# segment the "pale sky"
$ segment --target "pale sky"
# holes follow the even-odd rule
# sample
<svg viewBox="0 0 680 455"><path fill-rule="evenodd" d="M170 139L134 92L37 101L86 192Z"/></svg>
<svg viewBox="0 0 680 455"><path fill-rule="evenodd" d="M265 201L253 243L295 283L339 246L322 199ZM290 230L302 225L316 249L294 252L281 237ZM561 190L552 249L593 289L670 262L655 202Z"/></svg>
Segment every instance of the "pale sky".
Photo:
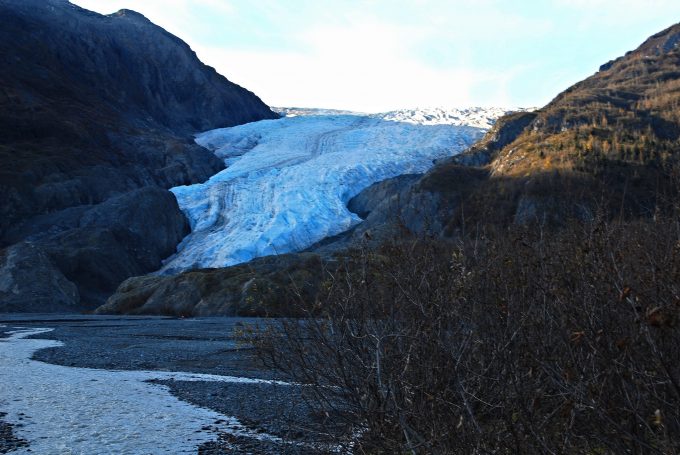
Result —
<svg viewBox="0 0 680 455"><path fill-rule="evenodd" d="M230 79L254 92L271 106L336 108L370 112L416 107L467 107L471 106L540 107L570 85L594 73L600 65L635 48L649 36L680 21L680 0L289 0L71 0L75 4L105 14L124 8L135 10L184 40L196 51L200 59Z"/></svg>

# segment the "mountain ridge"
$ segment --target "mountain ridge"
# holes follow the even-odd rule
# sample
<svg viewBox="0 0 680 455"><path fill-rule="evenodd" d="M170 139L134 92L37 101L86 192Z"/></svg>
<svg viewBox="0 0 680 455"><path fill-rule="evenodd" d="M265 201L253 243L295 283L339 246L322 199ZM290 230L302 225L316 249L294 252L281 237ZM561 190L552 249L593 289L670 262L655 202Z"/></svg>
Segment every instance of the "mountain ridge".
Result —
<svg viewBox="0 0 680 455"><path fill-rule="evenodd" d="M0 309L11 303L13 309L30 300L50 299L50 288L42 288L30 279L30 267L55 267L70 281L78 285L78 295L62 293L72 299L65 306L77 310L96 307L124 278L156 269L161 258L171 253L188 229L185 220L167 187L204 181L225 165L209 151L194 143L192 134L207 129L278 117L256 95L231 82L201 62L188 45L138 13L126 9L106 16L83 9L64 0L0 0L0 50L7 64L0 74L0 247L28 255L17 263L17 254L0 254L3 283L0 287ZM161 236L157 238L146 229L136 230L112 220L109 226L84 222L82 214L110 201L124 220L133 213ZM148 207L147 213L136 211L137 206Z"/></svg>
<svg viewBox="0 0 680 455"><path fill-rule="evenodd" d="M603 65L598 72L563 91L544 107L532 113L501 118L484 139L463 154L432 169L420 185L438 194L447 194L456 200L450 204L459 212L465 206L467 222L489 222L506 223L546 222L558 225L573 217L586 220L599 211L611 216L650 217L658 212L673 209L667 196L672 190L678 165L680 142L680 28L679 23L647 39L636 49ZM460 165L479 167L487 176L465 192L450 182L469 172ZM461 228L462 217L446 215L449 233ZM504 131L503 137L494 137L500 131Z"/></svg>

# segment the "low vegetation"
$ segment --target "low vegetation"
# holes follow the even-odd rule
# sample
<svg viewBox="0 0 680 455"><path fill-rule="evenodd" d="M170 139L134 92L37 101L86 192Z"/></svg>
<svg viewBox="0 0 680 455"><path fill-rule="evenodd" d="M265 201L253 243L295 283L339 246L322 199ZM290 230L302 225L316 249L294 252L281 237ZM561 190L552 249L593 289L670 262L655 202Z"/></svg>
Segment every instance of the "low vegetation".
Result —
<svg viewBox="0 0 680 455"><path fill-rule="evenodd" d="M610 221L600 217L588 223L575 223L557 231L543 231L539 226L480 231L455 243L423 239L401 240L375 251L357 250L326 280L322 294L314 303L300 302L301 310L310 316L249 334L263 361L309 387L307 396L319 412L350 425L354 453L678 453L680 449L680 284L680 227L676 220Z"/></svg>

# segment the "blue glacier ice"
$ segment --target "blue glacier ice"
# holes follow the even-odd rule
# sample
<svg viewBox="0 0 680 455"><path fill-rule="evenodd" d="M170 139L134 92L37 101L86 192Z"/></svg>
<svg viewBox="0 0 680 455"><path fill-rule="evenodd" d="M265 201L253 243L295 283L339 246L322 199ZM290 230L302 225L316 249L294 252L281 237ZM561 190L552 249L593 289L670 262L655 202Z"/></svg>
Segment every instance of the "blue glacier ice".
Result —
<svg viewBox="0 0 680 455"><path fill-rule="evenodd" d="M507 111L498 109L447 110L430 111L414 110L375 115L300 115L256 122L234 127L208 131L197 136L196 142L212 151L227 163L227 168L203 183L172 188L181 208L189 220L192 231L178 247L177 253L166 260L160 273L173 273L193 268L223 267L248 261L256 257L302 250L322 239L345 231L361 221L356 215L347 210L346 205L351 198L373 183L399 175L426 172L436 159L459 153L481 138L496 118Z"/></svg>

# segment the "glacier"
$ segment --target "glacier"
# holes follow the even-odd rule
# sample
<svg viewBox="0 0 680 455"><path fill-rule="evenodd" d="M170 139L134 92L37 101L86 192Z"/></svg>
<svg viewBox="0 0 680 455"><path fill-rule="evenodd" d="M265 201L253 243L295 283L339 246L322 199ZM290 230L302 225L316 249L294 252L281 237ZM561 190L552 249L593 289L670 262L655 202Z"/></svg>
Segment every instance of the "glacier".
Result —
<svg viewBox="0 0 680 455"><path fill-rule="evenodd" d="M191 232L179 245L176 254L165 260L160 274L171 274L194 268L212 268L230 266L263 256L300 251L327 237L340 234L362 221L345 207L349 200L371 184L400 175L426 172L437 159L459 153L481 138L494 121L508 110L475 108L464 110L406 110L380 114L338 113L312 110L275 120L266 120L197 134L196 142L223 159L227 167L204 183L172 188L181 209L190 221Z"/></svg>

